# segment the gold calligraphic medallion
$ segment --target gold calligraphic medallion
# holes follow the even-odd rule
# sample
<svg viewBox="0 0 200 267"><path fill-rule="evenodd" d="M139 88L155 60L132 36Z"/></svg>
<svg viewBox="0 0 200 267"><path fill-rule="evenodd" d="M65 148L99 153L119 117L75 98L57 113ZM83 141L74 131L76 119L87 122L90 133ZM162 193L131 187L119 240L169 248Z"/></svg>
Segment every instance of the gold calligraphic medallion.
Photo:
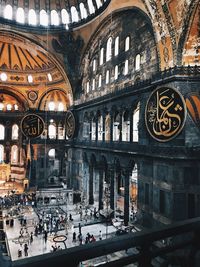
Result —
<svg viewBox="0 0 200 267"><path fill-rule="evenodd" d="M69 139L72 138L75 132L75 119L74 114L70 111L69 110L66 114L66 118L65 123L66 121L65 125L66 123L66 134Z"/></svg>
<svg viewBox="0 0 200 267"><path fill-rule="evenodd" d="M39 116L35 114L29 114L25 116L24 116L21 122L21 128L22 132L26 137L30 138L34 138L38 137L43 133L44 129L44 123L43 119Z"/></svg>
<svg viewBox="0 0 200 267"><path fill-rule="evenodd" d="M186 117L186 105L183 97L176 89L169 88L163 87L165 88L159 88L153 91L149 98L147 102L145 113L145 121L147 129L151 136L158 141L163 142L169 141L180 133L184 125Z"/></svg>

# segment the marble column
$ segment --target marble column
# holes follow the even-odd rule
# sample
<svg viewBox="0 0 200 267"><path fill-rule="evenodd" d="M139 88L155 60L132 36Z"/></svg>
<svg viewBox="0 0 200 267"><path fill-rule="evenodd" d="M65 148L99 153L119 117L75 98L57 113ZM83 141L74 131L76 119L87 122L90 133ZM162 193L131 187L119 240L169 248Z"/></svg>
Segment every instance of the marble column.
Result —
<svg viewBox="0 0 200 267"><path fill-rule="evenodd" d="M99 210L103 209L103 177L104 171L102 166L100 166L99 173Z"/></svg>
<svg viewBox="0 0 200 267"><path fill-rule="evenodd" d="M130 189L129 190L130 182L130 171L129 169L125 169L124 173L125 177L124 199L124 225L127 226L129 221L129 209L130 195L130 191L129 193Z"/></svg>

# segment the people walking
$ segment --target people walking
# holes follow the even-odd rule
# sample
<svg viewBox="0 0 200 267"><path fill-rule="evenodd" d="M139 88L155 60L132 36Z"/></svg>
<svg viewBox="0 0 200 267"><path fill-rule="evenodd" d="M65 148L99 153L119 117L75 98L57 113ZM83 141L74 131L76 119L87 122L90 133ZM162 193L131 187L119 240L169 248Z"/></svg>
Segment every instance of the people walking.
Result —
<svg viewBox="0 0 200 267"><path fill-rule="evenodd" d="M24 247L24 252L25 256L28 256L28 246L25 242Z"/></svg>

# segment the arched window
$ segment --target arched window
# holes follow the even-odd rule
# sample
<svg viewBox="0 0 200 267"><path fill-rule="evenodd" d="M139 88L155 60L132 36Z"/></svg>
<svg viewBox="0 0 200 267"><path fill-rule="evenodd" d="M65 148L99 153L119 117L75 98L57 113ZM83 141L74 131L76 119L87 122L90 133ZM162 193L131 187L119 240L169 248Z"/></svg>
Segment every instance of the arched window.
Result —
<svg viewBox="0 0 200 267"><path fill-rule="evenodd" d="M70 21L69 20L69 15L66 9L62 9L61 12L61 19L62 23L67 25L67 23L68 25Z"/></svg>
<svg viewBox="0 0 200 267"><path fill-rule="evenodd" d="M122 120L122 141L126 141L126 142L130 141L130 119L129 112L127 111L123 113Z"/></svg>
<svg viewBox="0 0 200 267"><path fill-rule="evenodd" d="M14 109L15 111L19 110L19 108L17 104L14 104Z"/></svg>
<svg viewBox="0 0 200 267"><path fill-rule="evenodd" d="M96 0L97 8L99 8L103 5L102 4L101 0Z"/></svg>
<svg viewBox="0 0 200 267"><path fill-rule="evenodd" d="M81 18L83 19L87 18L87 12L85 7L83 3L80 3L80 10Z"/></svg>
<svg viewBox="0 0 200 267"><path fill-rule="evenodd" d="M87 1L90 14L96 13L95 12L95 10L92 0L89 0Z"/></svg>
<svg viewBox="0 0 200 267"><path fill-rule="evenodd" d="M100 53L100 60L99 64L102 65L104 61L104 48L101 48Z"/></svg>
<svg viewBox="0 0 200 267"><path fill-rule="evenodd" d="M139 103L138 106L134 111L133 114L133 142L138 142L139 138L138 123L139 125Z"/></svg>
<svg viewBox="0 0 200 267"><path fill-rule="evenodd" d="M95 79L93 79L92 84L92 90L95 90Z"/></svg>
<svg viewBox="0 0 200 267"><path fill-rule="evenodd" d="M13 110L12 109L12 105L11 104L7 104L6 109L9 111Z"/></svg>
<svg viewBox="0 0 200 267"><path fill-rule="evenodd" d="M19 134L19 128L17 124L14 124L12 127L12 140L18 140Z"/></svg>
<svg viewBox="0 0 200 267"><path fill-rule="evenodd" d="M93 72L96 71L96 59L94 59L93 62Z"/></svg>
<svg viewBox="0 0 200 267"><path fill-rule="evenodd" d="M106 72L106 84L108 84L110 80L110 73L108 69Z"/></svg>
<svg viewBox="0 0 200 267"><path fill-rule="evenodd" d="M99 78L98 87L100 88L102 85L102 75L100 73Z"/></svg>
<svg viewBox="0 0 200 267"><path fill-rule="evenodd" d="M106 61L109 61L112 57L112 37L109 37L108 41L107 39L106 55Z"/></svg>
<svg viewBox="0 0 200 267"><path fill-rule="evenodd" d="M50 149L48 153L48 156L53 159L55 159L55 149Z"/></svg>
<svg viewBox="0 0 200 267"><path fill-rule="evenodd" d="M51 25L57 25L55 26L59 25L59 18L58 14L56 10L52 10L50 14L51 14Z"/></svg>
<svg viewBox="0 0 200 267"><path fill-rule="evenodd" d="M91 124L92 122L91 129L91 140L94 140L92 141L96 140L96 123L95 118L93 118Z"/></svg>
<svg viewBox="0 0 200 267"><path fill-rule="evenodd" d="M17 7L16 17L16 21L20 23L24 23L25 20L24 9L20 7L18 9Z"/></svg>
<svg viewBox="0 0 200 267"><path fill-rule="evenodd" d="M4 146L2 145L0 145L0 163L3 163L4 159Z"/></svg>
<svg viewBox="0 0 200 267"><path fill-rule="evenodd" d="M48 21L49 21L47 13L45 10L41 10L40 13L40 25L44 26L48 26Z"/></svg>
<svg viewBox="0 0 200 267"><path fill-rule="evenodd" d="M58 139L60 140L64 140L65 136L65 129L62 123L59 123L58 128Z"/></svg>
<svg viewBox="0 0 200 267"><path fill-rule="evenodd" d="M98 140L101 141L103 140L103 116L99 116L98 119Z"/></svg>
<svg viewBox="0 0 200 267"><path fill-rule="evenodd" d="M116 113L114 117L113 124L113 141L119 141L120 133L120 114L118 113Z"/></svg>
<svg viewBox="0 0 200 267"><path fill-rule="evenodd" d="M4 107L4 104L2 103L0 103L0 111L2 111Z"/></svg>
<svg viewBox="0 0 200 267"><path fill-rule="evenodd" d="M110 116L108 113L105 118L105 141L110 141L110 125L111 121Z"/></svg>
<svg viewBox="0 0 200 267"><path fill-rule="evenodd" d="M90 88L89 81L86 83L86 93L89 93Z"/></svg>
<svg viewBox="0 0 200 267"><path fill-rule="evenodd" d="M56 139L56 126L54 122L52 121L51 121L49 126L48 129L48 134L50 139Z"/></svg>
<svg viewBox="0 0 200 267"><path fill-rule="evenodd" d="M136 57L135 66L135 70L139 70L140 68L141 58L140 54L137 54Z"/></svg>
<svg viewBox="0 0 200 267"><path fill-rule="evenodd" d="M118 65L116 65L115 68L115 74L114 75L116 81L118 78L119 73L118 72Z"/></svg>
<svg viewBox="0 0 200 267"><path fill-rule="evenodd" d="M18 162L18 146L14 145L13 145L11 149L11 163L13 164L17 164Z"/></svg>
<svg viewBox="0 0 200 267"><path fill-rule="evenodd" d="M4 140L5 138L5 129L4 125L0 124L0 140Z"/></svg>
<svg viewBox="0 0 200 267"><path fill-rule="evenodd" d="M116 57L119 53L119 37L118 35L115 39L115 47L114 54Z"/></svg>
<svg viewBox="0 0 200 267"><path fill-rule="evenodd" d="M52 100L50 103L49 101L48 107L49 111L54 111L55 109L55 104Z"/></svg>
<svg viewBox="0 0 200 267"><path fill-rule="evenodd" d="M59 102L58 107L58 111L64 111L64 104L61 102Z"/></svg>
<svg viewBox="0 0 200 267"><path fill-rule="evenodd" d="M127 75L128 73L129 65L129 61L127 59L125 62L124 73L124 75Z"/></svg>
<svg viewBox="0 0 200 267"><path fill-rule="evenodd" d="M37 23L36 17L36 13L35 10L31 9L30 8L28 15L28 21L30 25L36 25Z"/></svg>
<svg viewBox="0 0 200 267"><path fill-rule="evenodd" d="M6 5L4 11L4 18L9 19L11 20L13 15L13 9L11 5Z"/></svg>
<svg viewBox="0 0 200 267"><path fill-rule="evenodd" d="M128 35L125 40L125 51L128 51L130 48L130 38Z"/></svg>
<svg viewBox="0 0 200 267"><path fill-rule="evenodd" d="M73 7L72 5L71 10L72 23L73 22L78 22L79 20L79 18L77 10L74 5Z"/></svg>

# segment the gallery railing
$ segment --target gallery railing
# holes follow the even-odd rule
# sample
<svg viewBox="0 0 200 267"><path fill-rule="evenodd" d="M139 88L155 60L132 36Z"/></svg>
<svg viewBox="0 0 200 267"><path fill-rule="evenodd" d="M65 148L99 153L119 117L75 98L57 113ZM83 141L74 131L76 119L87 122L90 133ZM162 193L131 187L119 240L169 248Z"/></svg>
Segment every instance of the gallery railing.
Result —
<svg viewBox="0 0 200 267"><path fill-rule="evenodd" d="M133 263L137 263L139 267L147 267L154 266L154 262L158 257L163 259L163 265L158 265L165 267L170 266L176 263L176 266L195 267L195 263L197 254L200 248L200 218L192 219L175 223L171 225L160 227L155 230L146 230L139 232L126 234L121 236L117 236L113 238L71 248L61 250L56 252L30 258L22 259L12 263L12 266L27 267L37 267L35 266L51 267L59 265L59 267L64 267L68 266L72 267L76 266L80 266L80 262L84 262L86 260L108 255L112 253L124 251L131 248L134 248L134 252L130 255L115 259L115 260L103 263L97 266L115 267L124 266Z"/></svg>

